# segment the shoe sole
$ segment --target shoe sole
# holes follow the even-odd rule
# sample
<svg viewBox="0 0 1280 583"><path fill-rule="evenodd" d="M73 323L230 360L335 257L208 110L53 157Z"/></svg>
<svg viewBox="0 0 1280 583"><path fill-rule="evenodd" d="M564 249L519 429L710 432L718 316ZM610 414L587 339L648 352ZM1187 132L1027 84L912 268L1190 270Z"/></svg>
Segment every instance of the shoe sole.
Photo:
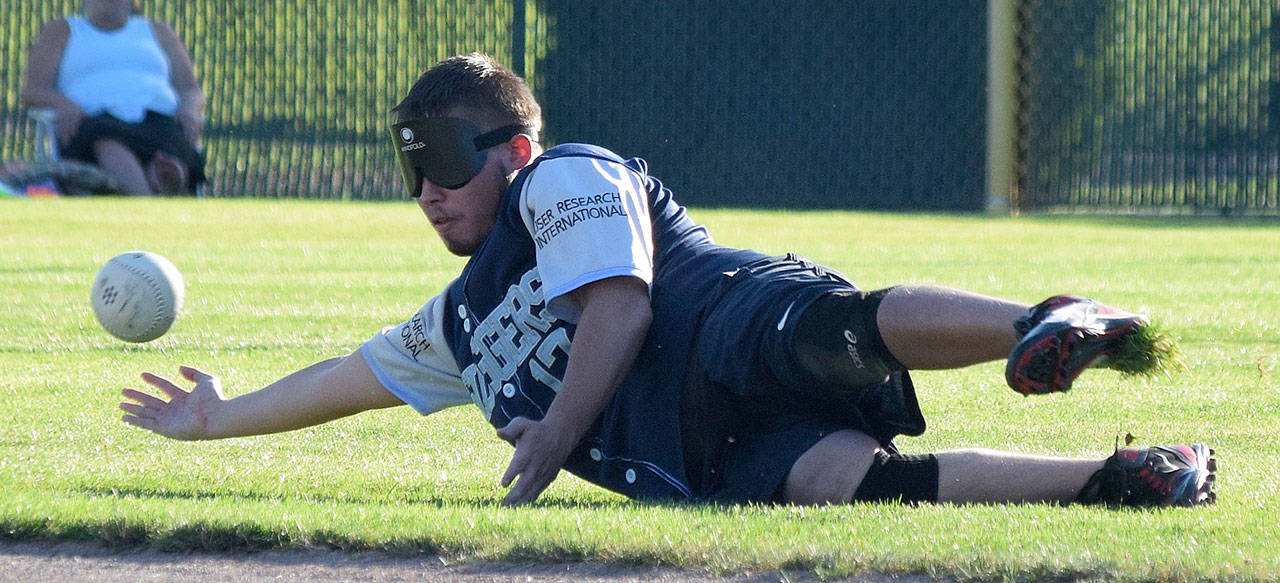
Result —
<svg viewBox="0 0 1280 583"><path fill-rule="evenodd" d="M1039 339L1034 336L1035 329L1021 341L1009 359L1006 368L1006 382L1016 391L1025 395L1068 391L1076 378L1086 369L1104 364L1110 349L1119 343L1122 338L1148 322L1144 317L1126 313L1099 305L1103 309L1112 310L1111 313L1101 312L1094 313L1093 320L1102 324L1102 331L1073 327L1045 330ZM1075 363L1069 362L1080 345L1104 343L1104 347L1092 359Z"/></svg>
<svg viewBox="0 0 1280 583"><path fill-rule="evenodd" d="M1216 479L1217 463L1214 450L1202 443L1196 443L1188 446L1177 446L1164 449L1176 452L1180 459L1187 467L1178 479L1178 483L1170 494L1169 505L1182 506L1192 506L1216 503L1217 494L1212 490Z"/></svg>

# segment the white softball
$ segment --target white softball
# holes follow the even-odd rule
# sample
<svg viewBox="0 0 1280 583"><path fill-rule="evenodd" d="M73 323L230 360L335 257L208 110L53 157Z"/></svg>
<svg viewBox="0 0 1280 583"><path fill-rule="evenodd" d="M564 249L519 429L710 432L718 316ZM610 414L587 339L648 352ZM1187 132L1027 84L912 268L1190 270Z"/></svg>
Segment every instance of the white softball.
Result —
<svg viewBox="0 0 1280 583"><path fill-rule="evenodd" d="M154 340L167 332L180 315L186 289L181 274L169 260L157 254L144 251L132 251L112 257L98 272L92 290L91 300L95 315L104 329L121 340L140 343Z"/></svg>

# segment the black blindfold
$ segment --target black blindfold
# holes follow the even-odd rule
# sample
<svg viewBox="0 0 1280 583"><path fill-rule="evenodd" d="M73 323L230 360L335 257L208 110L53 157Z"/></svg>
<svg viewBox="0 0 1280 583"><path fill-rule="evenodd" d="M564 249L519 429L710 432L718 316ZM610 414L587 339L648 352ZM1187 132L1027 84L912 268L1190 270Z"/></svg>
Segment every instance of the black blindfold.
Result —
<svg viewBox="0 0 1280 583"><path fill-rule="evenodd" d="M517 134L529 132L528 128L520 125L508 125L484 133L474 124L464 119L447 117L425 117L393 124L391 129L406 186L411 197L419 197L424 179L442 188L455 189L463 187L479 173L485 162L488 148L504 143Z"/></svg>

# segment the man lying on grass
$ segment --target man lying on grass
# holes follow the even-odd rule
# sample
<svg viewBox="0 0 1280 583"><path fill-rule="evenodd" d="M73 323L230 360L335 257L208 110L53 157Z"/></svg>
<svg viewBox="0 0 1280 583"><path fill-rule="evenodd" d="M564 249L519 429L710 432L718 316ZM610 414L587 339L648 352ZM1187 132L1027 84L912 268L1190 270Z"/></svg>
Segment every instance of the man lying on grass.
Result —
<svg viewBox="0 0 1280 583"><path fill-rule="evenodd" d="M777 257L717 245L638 159L626 160L601 147L569 143L541 151L541 110L522 79L481 54L448 58L425 73L396 108L392 135L409 191L450 252L471 258L459 276L404 323L385 328L352 354L313 364L255 392L225 400L217 377L183 366L191 391L150 373L142 375L162 396L125 388L124 421L168 437L192 440L263 434L301 428L370 409L409 404L424 415L472 401L515 451L502 479L508 505L533 502L562 468L610 490L641 499L818 504L858 501L947 502L1072 502L1120 505L1195 505L1211 502L1215 463L1204 444L1119 449L1106 460L1057 458L975 449L903 456L892 444L896 435L919 435L926 427L908 370L952 368L1007 358L1007 384L1022 394L1065 391L1085 368L1101 364L1129 372L1150 372L1174 347L1143 318L1076 296L1056 296L1033 306L941 287L912 285L864 292L832 270L791 255Z"/></svg>

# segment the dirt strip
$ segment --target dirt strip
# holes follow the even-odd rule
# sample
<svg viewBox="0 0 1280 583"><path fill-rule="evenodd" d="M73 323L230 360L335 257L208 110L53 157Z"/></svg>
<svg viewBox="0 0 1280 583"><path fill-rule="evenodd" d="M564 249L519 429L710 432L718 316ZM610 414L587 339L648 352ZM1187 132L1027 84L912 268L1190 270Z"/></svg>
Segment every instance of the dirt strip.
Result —
<svg viewBox="0 0 1280 583"><path fill-rule="evenodd" d="M670 568L632 568L589 562L543 564L479 563L448 564L438 557L399 557L376 553L347 553L336 551L283 551L223 554L203 553L162 553L151 551L116 551L88 543L50 542L0 542L0 581L43 581L113 583L182 582L263 582L296 581L321 582L399 582L418 581L472 583L730 583L818 582L809 574L770 572L722 577ZM932 578L916 576L878 576L825 580L829 583L933 583Z"/></svg>

